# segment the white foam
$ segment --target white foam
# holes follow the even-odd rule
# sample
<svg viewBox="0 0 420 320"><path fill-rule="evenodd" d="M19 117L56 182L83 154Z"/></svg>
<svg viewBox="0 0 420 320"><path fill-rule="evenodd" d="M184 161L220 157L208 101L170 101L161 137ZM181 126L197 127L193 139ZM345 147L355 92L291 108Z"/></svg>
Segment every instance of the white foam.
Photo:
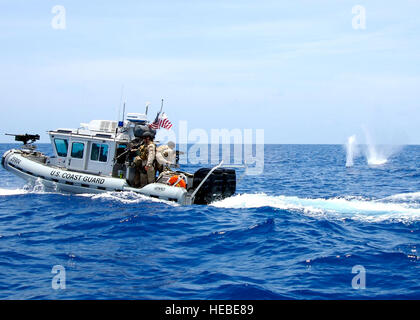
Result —
<svg viewBox="0 0 420 320"><path fill-rule="evenodd" d="M169 201L154 198L143 195L133 192L107 192L103 193L94 193L74 194L74 196L86 197L90 198L94 200L99 199L113 200L128 204L144 202L154 202L163 203L174 206L178 206L179 204ZM31 184L27 184L21 189L10 189L0 188L0 196L8 196L26 194L43 194L47 193L56 194L65 194L58 192L49 192L45 191L44 186L41 184L36 183L35 185Z"/></svg>
<svg viewBox="0 0 420 320"><path fill-rule="evenodd" d="M163 203L174 206L178 206L178 204L173 202L160 199L154 198L139 194L135 192L104 192L106 193L92 194L87 193L83 194L77 194L77 196L88 197L94 200L101 199L116 201L121 202L127 204L139 203L148 201L149 202L154 202Z"/></svg>
<svg viewBox="0 0 420 320"><path fill-rule="evenodd" d="M369 158L368 160L368 164L372 166L380 166L385 164L389 161L387 159L381 158Z"/></svg>
<svg viewBox="0 0 420 320"><path fill-rule="evenodd" d="M2 195L6 196L23 194L27 194L32 193L37 194L50 193L46 191L41 179L39 178L34 182L28 183L23 186L23 188L15 189L5 189L1 188L0 191L0 196Z"/></svg>
<svg viewBox="0 0 420 320"><path fill-rule="evenodd" d="M403 193L390 196L383 199L383 200L400 201L419 201L420 199L420 192L414 192L412 193Z"/></svg>
<svg viewBox="0 0 420 320"><path fill-rule="evenodd" d="M6 189L0 188L0 196L4 196L17 195L24 194L28 192L23 189Z"/></svg>
<svg viewBox="0 0 420 320"><path fill-rule="evenodd" d="M376 222L390 220L407 221L420 220L420 208L415 208L406 203L392 203L373 200L353 198L338 198L324 199L320 198L316 199L281 196L269 196L265 194L241 194L212 204L212 206L222 208L252 208L271 207L279 209L299 211L311 216L318 217L332 217L340 219L348 218Z"/></svg>

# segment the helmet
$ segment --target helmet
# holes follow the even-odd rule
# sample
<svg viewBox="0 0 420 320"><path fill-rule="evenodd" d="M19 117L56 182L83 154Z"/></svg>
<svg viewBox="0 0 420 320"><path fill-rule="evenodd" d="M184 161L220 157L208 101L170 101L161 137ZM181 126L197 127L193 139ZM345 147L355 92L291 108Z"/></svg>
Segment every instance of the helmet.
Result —
<svg viewBox="0 0 420 320"><path fill-rule="evenodd" d="M144 133L145 132L149 131L149 127L145 125L136 125L135 129L134 130L134 136L138 138L141 138Z"/></svg>
<svg viewBox="0 0 420 320"><path fill-rule="evenodd" d="M142 138L146 138L148 137L152 139L154 138L154 135L149 131L147 131L143 133L141 137Z"/></svg>

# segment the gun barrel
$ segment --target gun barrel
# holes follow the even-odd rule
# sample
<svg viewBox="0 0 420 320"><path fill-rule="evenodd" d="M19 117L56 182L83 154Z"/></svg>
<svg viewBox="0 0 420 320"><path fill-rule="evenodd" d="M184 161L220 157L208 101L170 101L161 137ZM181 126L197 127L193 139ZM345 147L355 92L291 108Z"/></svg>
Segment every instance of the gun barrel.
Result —
<svg viewBox="0 0 420 320"><path fill-rule="evenodd" d="M11 134L7 134L7 133L5 134L9 136L13 136L15 137L15 141L24 142L22 143L27 144L30 140L31 142L29 143L32 143L40 139L40 137L39 135L25 134L19 135Z"/></svg>

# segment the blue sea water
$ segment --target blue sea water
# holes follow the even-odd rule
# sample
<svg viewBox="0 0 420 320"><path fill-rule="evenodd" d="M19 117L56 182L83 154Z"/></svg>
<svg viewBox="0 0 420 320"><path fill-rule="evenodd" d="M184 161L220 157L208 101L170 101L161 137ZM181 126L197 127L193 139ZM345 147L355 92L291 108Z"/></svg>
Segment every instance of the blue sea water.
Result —
<svg viewBox="0 0 420 320"><path fill-rule="evenodd" d="M353 167L346 169L346 151L341 145L266 145L265 150L265 167L262 176L245 176L238 184L237 195L209 206L181 206L126 193L107 193L99 195L74 195L45 192L41 186L25 186L25 182L0 168L0 299L420 299L420 146L407 146L389 158L385 165L369 166L363 157L357 158ZM59 264L65 268L66 289L52 289L52 267ZM352 279L365 275L365 289L354 289ZM366 273L352 273L354 266L361 266ZM50 145L39 145L40 150L49 154ZM14 145L1 144L0 154ZM185 169L195 170L198 166L186 166ZM238 169L239 178L244 169Z"/></svg>

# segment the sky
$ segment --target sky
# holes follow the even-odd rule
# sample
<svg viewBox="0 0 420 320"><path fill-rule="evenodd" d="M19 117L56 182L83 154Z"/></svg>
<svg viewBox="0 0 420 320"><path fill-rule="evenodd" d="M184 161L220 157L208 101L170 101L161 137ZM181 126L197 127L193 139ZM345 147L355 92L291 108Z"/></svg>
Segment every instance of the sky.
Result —
<svg viewBox="0 0 420 320"><path fill-rule="evenodd" d="M420 144L420 35L420 0L385 1L309 0L283 1L218 0L208 1L191 0L149 1L32 1L0 0L0 142L12 141L4 133L40 133L43 142L48 142L47 130L59 128L74 128L93 119L117 120L122 94L129 112L144 112L145 102L151 102L152 119L164 98L164 108L176 131L179 121L187 120L189 129L263 129L265 143L342 144L353 134L362 137L367 129L378 144ZM352 11L359 4L365 11L364 28L354 27L359 12ZM57 4L65 9L65 26L61 29L63 21L53 9Z"/></svg>

